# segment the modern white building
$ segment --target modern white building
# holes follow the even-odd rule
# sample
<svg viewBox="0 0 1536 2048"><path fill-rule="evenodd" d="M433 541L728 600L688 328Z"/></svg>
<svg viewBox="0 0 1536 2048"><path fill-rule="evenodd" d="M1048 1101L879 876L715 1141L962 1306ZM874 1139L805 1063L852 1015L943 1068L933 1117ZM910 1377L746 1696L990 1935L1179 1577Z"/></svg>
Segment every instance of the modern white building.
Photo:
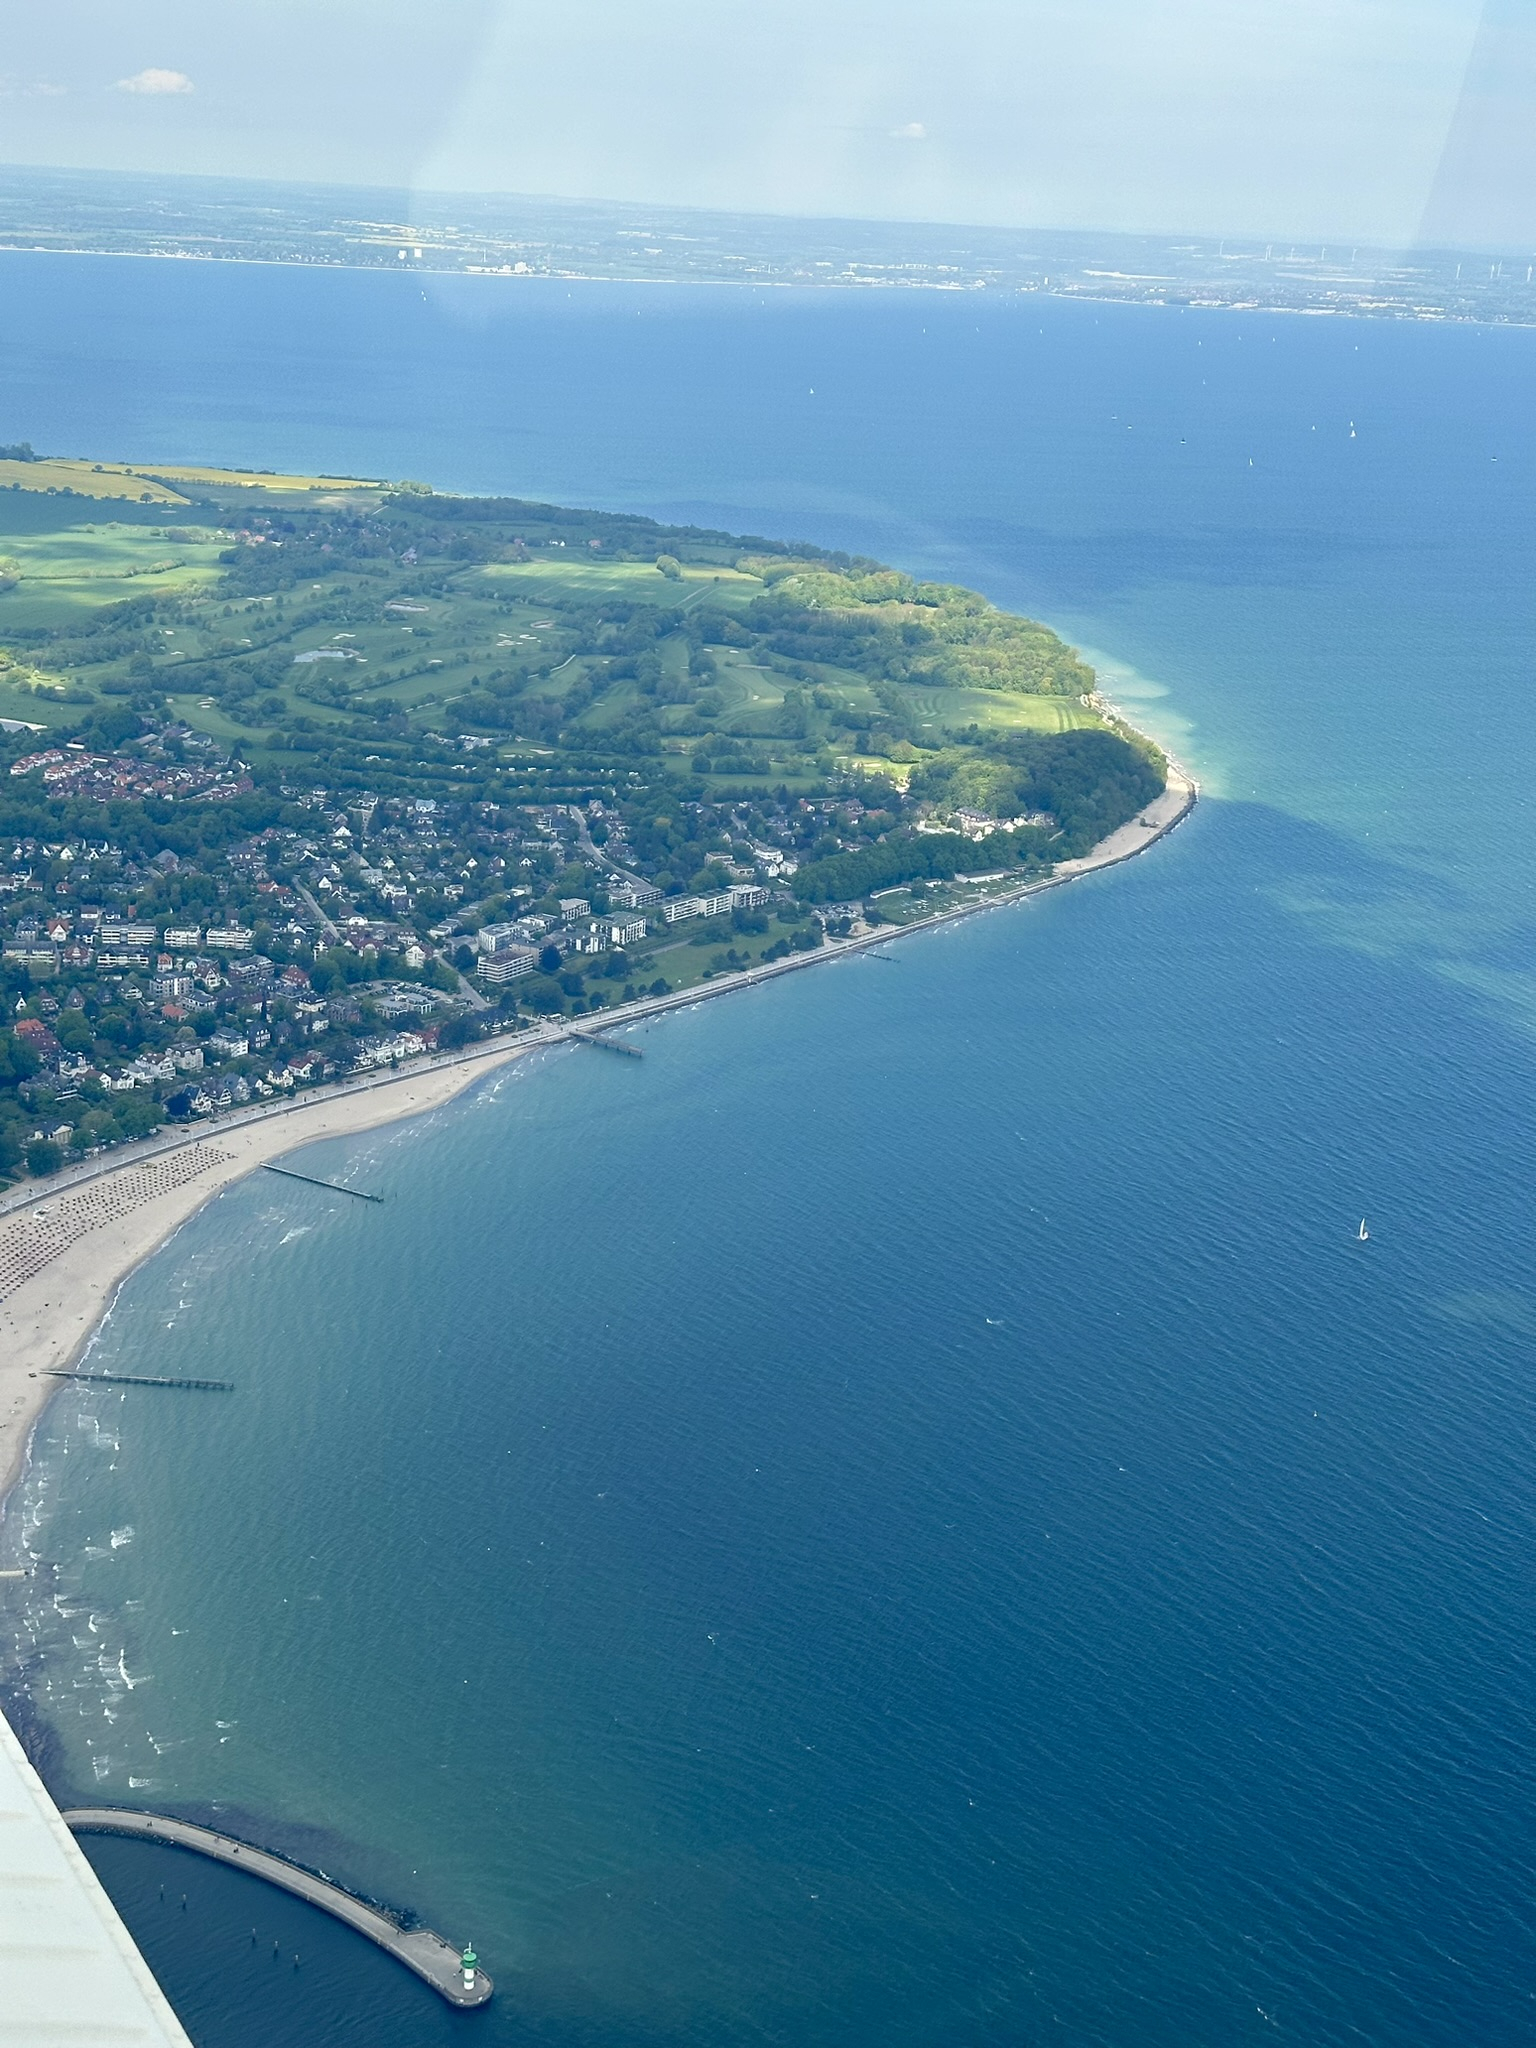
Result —
<svg viewBox="0 0 1536 2048"><path fill-rule="evenodd" d="M609 892L610 903L613 908L642 910L662 900L662 891L651 884L638 881L623 881L614 885Z"/></svg>
<svg viewBox="0 0 1536 2048"><path fill-rule="evenodd" d="M538 964L538 954L531 948L515 946L510 948L503 948L483 959L479 971L483 980L492 985L502 984L532 973Z"/></svg>
<svg viewBox="0 0 1536 2048"><path fill-rule="evenodd" d="M585 938L578 942L577 950L586 953L601 953L613 948L623 948L640 943L646 937L647 929L646 919L625 913L591 920Z"/></svg>

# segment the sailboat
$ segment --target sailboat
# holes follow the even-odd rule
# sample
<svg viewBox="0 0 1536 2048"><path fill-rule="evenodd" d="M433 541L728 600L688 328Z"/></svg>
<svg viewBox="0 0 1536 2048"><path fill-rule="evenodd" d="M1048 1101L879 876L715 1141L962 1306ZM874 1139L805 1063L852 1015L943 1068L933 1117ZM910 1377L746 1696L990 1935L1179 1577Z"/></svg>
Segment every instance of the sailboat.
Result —
<svg viewBox="0 0 1536 2048"><path fill-rule="evenodd" d="M1362 1217L1357 1234L1357 1241L1362 1242L1368 1241L1370 1235L1366 1225L1366 1221Z"/></svg>

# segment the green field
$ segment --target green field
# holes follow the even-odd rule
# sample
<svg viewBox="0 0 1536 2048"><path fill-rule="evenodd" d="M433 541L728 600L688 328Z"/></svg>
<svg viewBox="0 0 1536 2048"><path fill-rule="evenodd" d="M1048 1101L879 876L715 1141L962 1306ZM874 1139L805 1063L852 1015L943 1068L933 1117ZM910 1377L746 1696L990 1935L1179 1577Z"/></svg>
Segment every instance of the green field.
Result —
<svg viewBox="0 0 1536 2048"><path fill-rule="evenodd" d="M179 492L123 464L95 463L68 458L47 458L29 462L0 458L0 488L31 494L68 493L91 499L124 499L178 506L185 501Z"/></svg>
<svg viewBox="0 0 1536 2048"><path fill-rule="evenodd" d="M911 692L911 704L920 726L957 732L975 723L985 731L1001 733L1020 731L1055 732L1094 728L1104 723L1095 711L1076 698L1013 695L984 690L919 691Z"/></svg>
<svg viewBox="0 0 1536 2048"><path fill-rule="evenodd" d="M180 465L154 469L39 462L2 464L40 483L57 469L100 492L160 478L161 501L106 507L33 489L0 491L0 651L15 657L3 701L37 706L37 722L60 723L54 702L16 687L29 667L79 701L164 706L259 766L345 739L358 746L470 735L487 742L476 758L524 765L572 755L648 759L648 773L699 781L703 791L817 788L838 761L902 785L927 754L1100 725L1081 697L1089 675L1047 630L993 611L975 599L862 566L739 552L731 537L543 506L451 500L345 479L242 473Z"/></svg>
<svg viewBox="0 0 1536 2048"><path fill-rule="evenodd" d="M551 600L625 598L660 605L693 605L705 599L725 601L758 595L764 587L760 578L725 567L683 565L677 580L662 575L651 562L620 562L589 554L565 559L563 554L552 562L500 563L488 566L483 572L486 582L530 603L543 596Z"/></svg>
<svg viewBox="0 0 1536 2048"><path fill-rule="evenodd" d="M67 527L59 531L7 533L2 554L20 578L0 599L0 629L43 627L66 632L80 614L131 597L188 597L216 582L220 574L218 555L227 542L215 530L203 525L172 529L175 539L163 528L107 522Z"/></svg>
<svg viewBox="0 0 1536 2048"><path fill-rule="evenodd" d="M133 474L147 481L162 480L176 486L206 486L245 493L250 491L273 492L282 495L363 491L376 492L385 487L381 481L313 475L296 475L277 472L232 470L215 467L153 464L139 467Z"/></svg>

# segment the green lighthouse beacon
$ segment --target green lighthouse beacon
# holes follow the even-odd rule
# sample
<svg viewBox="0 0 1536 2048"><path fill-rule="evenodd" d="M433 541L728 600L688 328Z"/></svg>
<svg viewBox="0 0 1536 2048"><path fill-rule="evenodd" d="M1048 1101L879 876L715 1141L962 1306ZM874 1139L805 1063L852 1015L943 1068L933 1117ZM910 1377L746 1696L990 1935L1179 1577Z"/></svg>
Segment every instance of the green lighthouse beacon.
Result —
<svg viewBox="0 0 1536 2048"><path fill-rule="evenodd" d="M467 1944L462 1953L461 1960L463 1989L466 1993L474 1991L477 1970L477 1957L471 1943Z"/></svg>

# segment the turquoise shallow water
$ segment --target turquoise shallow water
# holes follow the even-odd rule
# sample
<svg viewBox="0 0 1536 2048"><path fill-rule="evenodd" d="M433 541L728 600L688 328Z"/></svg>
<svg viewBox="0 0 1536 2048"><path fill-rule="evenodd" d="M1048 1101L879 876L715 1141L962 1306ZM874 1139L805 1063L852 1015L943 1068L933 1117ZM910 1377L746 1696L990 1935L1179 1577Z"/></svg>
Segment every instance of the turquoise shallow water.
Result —
<svg viewBox="0 0 1536 2048"><path fill-rule="evenodd" d="M1531 1009L1531 336L920 299L407 288L401 280L15 259L0 267L15 431L80 451L302 462L671 511L870 549L1038 608L1111 658L1115 690L1179 743L1215 794L1149 859L1030 904L701 1008L645 1032L643 1063L544 1057L431 1118L306 1155L390 1197L382 1211L267 1181L229 1192L125 1289L97 1357L235 1378L237 1397L173 1405L70 1392L51 1411L3 1538L58 1565L58 1600L8 1612L59 1787L223 1815L478 1944L502 1989L488 2013L458 2021L339 1933L175 1858L108 1844L101 1865L203 2044L435 2041L911 2043L1516 2042L1532 2029Z"/></svg>

